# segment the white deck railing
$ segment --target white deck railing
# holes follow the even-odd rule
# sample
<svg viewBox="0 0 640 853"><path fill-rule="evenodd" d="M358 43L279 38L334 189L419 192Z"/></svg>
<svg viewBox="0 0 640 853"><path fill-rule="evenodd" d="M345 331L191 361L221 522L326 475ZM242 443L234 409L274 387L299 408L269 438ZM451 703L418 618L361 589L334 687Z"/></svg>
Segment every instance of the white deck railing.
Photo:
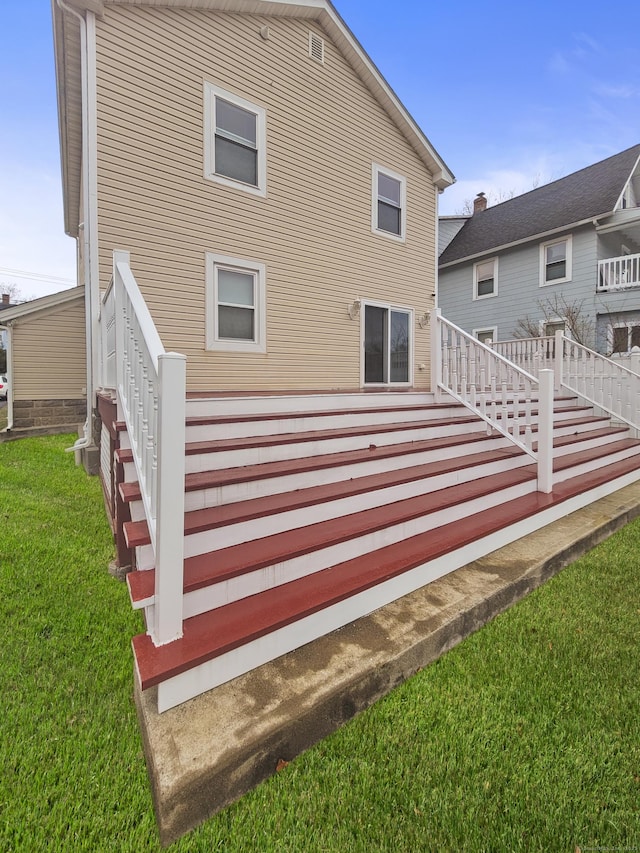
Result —
<svg viewBox="0 0 640 853"><path fill-rule="evenodd" d="M640 286L640 254L632 254L598 261L598 268L597 291L605 291L620 290Z"/></svg>
<svg viewBox="0 0 640 853"><path fill-rule="evenodd" d="M116 384L116 352L115 329L115 297L112 277L108 287L102 297L100 315L100 328L101 358L99 384L102 388L115 390Z"/></svg>
<svg viewBox="0 0 640 853"><path fill-rule="evenodd" d="M442 389L469 408L486 422L489 428L497 430L536 460L538 471L538 490L544 492L552 491L553 439L553 373L549 370L541 369L537 378L450 322L441 317L439 309L432 311L432 389ZM537 446L534 450L534 412L537 408L538 427L536 435Z"/></svg>
<svg viewBox="0 0 640 853"><path fill-rule="evenodd" d="M567 338L559 331L555 351L562 351L563 356L557 367L562 386L599 408L614 418L627 424L636 430L640 430L640 375L619 363L603 356Z"/></svg>
<svg viewBox="0 0 640 853"><path fill-rule="evenodd" d="M537 378L541 369L555 369L555 336L546 336L548 337L515 339L491 343L491 348L506 359Z"/></svg>
<svg viewBox="0 0 640 853"><path fill-rule="evenodd" d="M119 412L126 422L155 558L155 619L149 630L154 643L159 646L182 636L184 506L186 379L186 356L166 352L130 268L129 252L115 251L113 257L113 297L108 295L106 306L113 299L113 315L115 319L115 345L113 349L116 371L115 383ZM112 354L108 344L103 346L105 377L110 375ZM104 310L103 340L109 336L108 319L110 311Z"/></svg>

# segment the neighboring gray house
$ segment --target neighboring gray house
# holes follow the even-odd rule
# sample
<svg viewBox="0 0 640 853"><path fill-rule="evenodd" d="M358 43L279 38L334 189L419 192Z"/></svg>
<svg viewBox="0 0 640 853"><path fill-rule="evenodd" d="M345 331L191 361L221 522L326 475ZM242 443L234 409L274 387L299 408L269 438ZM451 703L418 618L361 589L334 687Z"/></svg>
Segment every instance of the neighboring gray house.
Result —
<svg viewBox="0 0 640 853"><path fill-rule="evenodd" d="M488 208L483 193L476 197L472 216L441 217L438 304L446 318L481 339L504 340L550 334L559 328L585 345L604 354L625 353L640 342L640 144L614 156L530 192Z"/></svg>

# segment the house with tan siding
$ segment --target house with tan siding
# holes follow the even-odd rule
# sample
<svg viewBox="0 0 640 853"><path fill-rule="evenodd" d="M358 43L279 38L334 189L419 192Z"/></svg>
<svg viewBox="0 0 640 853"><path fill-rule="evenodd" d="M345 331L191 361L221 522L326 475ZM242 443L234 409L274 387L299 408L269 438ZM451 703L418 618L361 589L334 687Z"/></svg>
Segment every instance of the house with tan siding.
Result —
<svg viewBox="0 0 640 853"><path fill-rule="evenodd" d="M328 0L52 0L66 232L78 241L79 279L85 293L88 419L76 450L97 455L120 566L126 570L132 605L145 615L145 631L133 639L136 700L142 722L288 653L593 500L640 477L640 442L592 415L573 391L556 404L548 374L534 378L451 324L435 309L438 197L454 177ZM555 491L554 453L584 431L584 445L562 469L563 489ZM165 842L180 834L156 790L156 806Z"/></svg>
<svg viewBox="0 0 640 853"><path fill-rule="evenodd" d="M8 428L15 436L25 431L75 431L86 419L87 364L85 342L84 289L75 287L59 293L7 307L0 313L0 325L5 335L7 355L7 371L10 378L10 392L8 398Z"/></svg>

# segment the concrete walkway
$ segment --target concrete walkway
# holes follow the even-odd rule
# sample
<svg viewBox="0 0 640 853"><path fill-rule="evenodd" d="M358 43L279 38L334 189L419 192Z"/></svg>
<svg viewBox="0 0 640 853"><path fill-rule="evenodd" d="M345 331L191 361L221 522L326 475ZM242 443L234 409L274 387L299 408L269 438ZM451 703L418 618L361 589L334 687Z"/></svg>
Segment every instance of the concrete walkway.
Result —
<svg viewBox="0 0 640 853"><path fill-rule="evenodd" d="M350 625L158 716L154 689L142 694L136 684L135 694L161 840L167 845L275 772L279 760L288 761L336 729L603 540L640 514L640 484L634 484L448 575Z"/></svg>

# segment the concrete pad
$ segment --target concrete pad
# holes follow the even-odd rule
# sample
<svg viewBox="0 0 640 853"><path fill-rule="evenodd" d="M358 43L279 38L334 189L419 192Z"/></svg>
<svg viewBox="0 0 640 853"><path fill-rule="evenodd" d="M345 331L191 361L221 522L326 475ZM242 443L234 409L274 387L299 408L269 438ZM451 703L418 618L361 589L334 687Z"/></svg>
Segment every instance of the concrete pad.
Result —
<svg viewBox="0 0 640 853"><path fill-rule="evenodd" d="M163 714L156 713L156 689L143 692L135 684L136 701L161 841L166 846L274 773L279 760L288 761L330 733L520 599L638 515L640 511L640 482L625 488L510 545L460 569L347 626Z"/></svg>

